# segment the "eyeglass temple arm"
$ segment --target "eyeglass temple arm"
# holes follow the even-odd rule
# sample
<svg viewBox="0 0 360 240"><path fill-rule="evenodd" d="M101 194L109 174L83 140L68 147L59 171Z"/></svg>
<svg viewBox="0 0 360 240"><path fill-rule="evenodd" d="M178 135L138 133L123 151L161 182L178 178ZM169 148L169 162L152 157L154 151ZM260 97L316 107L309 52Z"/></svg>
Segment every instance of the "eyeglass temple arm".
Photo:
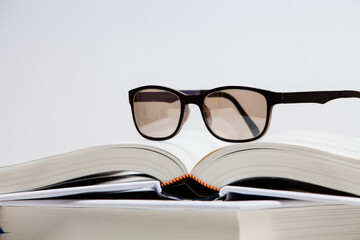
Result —
<svg viewBox="0 0 360 240"><path fill-rule="evenodd" d="M241 105L232 95L225 92L217 92L219 93L214 93L208 96L209 97L222 97L228 99L234 105L249 128L254 137L259 135L260 131L256 124L253 121ZM182 90L179 92L181 92L188 95L198 94L207 91L205 90L200 90L196 91L190 90Z"/></svg>
<svg viewBox="0 0 360 240"><path fill-rule="evenodd" d="M360 92L356 91L348 90L344 90L346 91L325 91L303 92L290 92L280 93L281 95L281 103L314 103L318 103L323 104L329 101L340 98L360 98Z"/></svg>

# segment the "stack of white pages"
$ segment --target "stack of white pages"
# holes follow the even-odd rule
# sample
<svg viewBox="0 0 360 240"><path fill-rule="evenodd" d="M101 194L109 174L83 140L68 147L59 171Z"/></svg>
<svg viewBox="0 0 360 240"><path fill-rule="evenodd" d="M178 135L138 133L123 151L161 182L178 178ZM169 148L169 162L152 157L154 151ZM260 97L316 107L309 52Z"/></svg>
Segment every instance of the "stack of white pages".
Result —
<svg viewBox="0 0 360 240"><path fill-rule="evenodd" d="M32 201L28 200L21 205L12 206L9 204L0 208L0 224L3 234L0 235L0 239L5 240L15 239L40 240L49 240L72 239L76 240L119 239L232 239L257 239L261 240L272 239L322 239L326 240L345 239L360 239L360 207L348 205L325 205L313 202L289 200L269 200L225 202L212 201L208 202L190 201L168 201L161 203L157 200L44 200Z"/></svg>

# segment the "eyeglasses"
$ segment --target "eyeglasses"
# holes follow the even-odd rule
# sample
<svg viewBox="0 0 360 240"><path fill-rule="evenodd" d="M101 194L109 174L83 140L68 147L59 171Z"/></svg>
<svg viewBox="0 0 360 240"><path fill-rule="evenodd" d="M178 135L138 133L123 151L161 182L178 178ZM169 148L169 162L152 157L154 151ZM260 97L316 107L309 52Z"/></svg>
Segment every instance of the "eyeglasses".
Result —
<svg viewBox="0 0 360 240"><path fill-rule="evenodd" d="M305 103L310 102L323 104L333 99L355 97L360 99L360 92L356 91L327 91L305 92L291 92L283 93L247 87L232 86L215 88L210 90L183 90L179 91L160 86L144 86L129 91L129 99L132 111L134 123L139 133L144 137L151 140L164 140L172 138L178 133L188 117L190 112L189 104L195 104L200 108L205 125L212 135L221 140L231 142L245 142L255 140L263 136L268 128L271 116L271 112L274 105L286 103Z"/></svg>

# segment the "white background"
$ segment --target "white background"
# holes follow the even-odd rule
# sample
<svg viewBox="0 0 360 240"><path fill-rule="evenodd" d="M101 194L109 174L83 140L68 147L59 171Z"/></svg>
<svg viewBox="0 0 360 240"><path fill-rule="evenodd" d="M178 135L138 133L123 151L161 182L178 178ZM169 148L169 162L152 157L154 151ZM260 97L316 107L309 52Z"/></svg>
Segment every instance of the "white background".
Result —
<svg viewBox="0 0 360 240"><path fill-rule="evenodd" d="M63 1L47 0L0 0L0 165L12 164L90 146L122 142L140 138L133 126L127 93L129 89L143 85L156 84L179 89L205 89L226 85L244 85L276 91L290 91L360 89L360 1L339 0L335 1L323 0L281 1L253 0L243 1L181 0L125 1L113 0L67 0ZM342 99L323 104L300 104L278 105L274 108L272 120L268 135L274 135L279 132L300 129L315 129L357 136L360 134L360 99ZM182 130L197 129L205 130L198 108L192 107L192 114Z"/></svg>

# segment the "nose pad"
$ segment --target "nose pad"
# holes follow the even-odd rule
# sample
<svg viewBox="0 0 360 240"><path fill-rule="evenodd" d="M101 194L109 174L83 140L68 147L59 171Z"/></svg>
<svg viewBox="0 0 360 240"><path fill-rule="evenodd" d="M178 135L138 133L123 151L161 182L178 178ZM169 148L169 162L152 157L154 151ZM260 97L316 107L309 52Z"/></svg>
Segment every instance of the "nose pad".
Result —
<svg viewBox="0 0 360 240"><path fill-rule="evenodd" d="M190 113L190 109L188 105L185 105L184 114L181 124L180 128L183 126L189 117Z"/></svg>
<svg viewBox="0 0 360 240"><path fill-rule="evenodd" d="M204 108L203 110L207 125L210 127L211 127L212 123L212 119L210 110L204 103Z"/></svg>

